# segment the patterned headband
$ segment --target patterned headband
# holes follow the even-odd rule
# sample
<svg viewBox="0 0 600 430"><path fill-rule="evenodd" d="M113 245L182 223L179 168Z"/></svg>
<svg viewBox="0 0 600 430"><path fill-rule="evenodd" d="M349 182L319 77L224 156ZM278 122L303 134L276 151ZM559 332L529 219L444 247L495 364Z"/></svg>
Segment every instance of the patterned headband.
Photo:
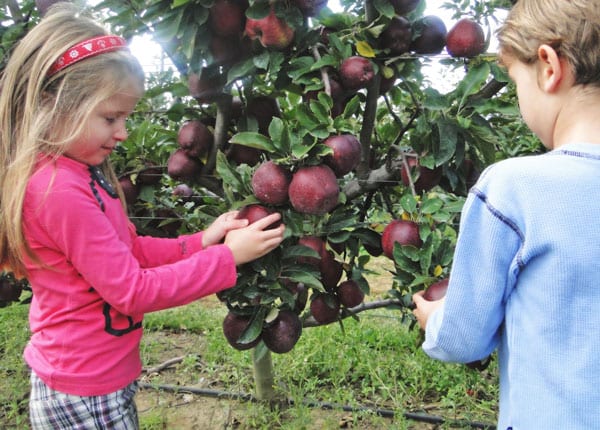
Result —
<svg viewBox="0 0 600 430"><path fill-rule="evenodd" d="M51 76L63 69L77 62L89 57L95 56L102 53L126 48L126 40L122 37L111 35L106 36L99 36L85 40L71 47L63 54L59 58L51 67L48 72L47 76Z"/></svg>

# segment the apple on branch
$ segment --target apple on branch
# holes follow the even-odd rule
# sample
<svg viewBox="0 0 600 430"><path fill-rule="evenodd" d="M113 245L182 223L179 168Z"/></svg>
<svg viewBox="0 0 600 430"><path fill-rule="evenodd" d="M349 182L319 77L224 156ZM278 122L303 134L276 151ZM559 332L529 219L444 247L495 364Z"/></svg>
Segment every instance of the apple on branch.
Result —
<svg viewBox="0 0 600 430"><path fill-rule="evenodd" d="M416 36L411 43L410 50L418 54L440 54L446 45L447 29L445 23L440 17L433 15L428 15L413 23L414 32Z"/></svg>
<svg viewBox="0 0 600 430"><path fill-rule="evenodd" d="M287 22L276 15L274 6L271 6L270 12L266 17L258 19L247 18L245 28L245 33L251 40L258 39L262 46L269 49L270 48L278 50L282 50L290 46L294 38L295 32L293 28L289 26Z"/></svg>
<svg viewBox="0 0 600 430"><path fill-rule="evenodd" d="M403 246L411 245L418 248L422 246L422 242L419 231L419 226L416 222L408 220L392 220L385 228L382 234L381 241L383 252L388 258L393 259L394 244L397 243Z"/></svg>
<svg viewBox="0 0 600 430"><path fill-rule="evenodd" d="M320 165L300 167L293 175L288 192L290 201L293 208L300 213L316 215L323 215L331 211L338 203L340 190L336 175L331 168L324 164Z"/></svg>
<svg viewBox="0 0 600 430"><path fill-rule="evenodd" d="M483 53L486 48L486 44L484 32L480 24L468 18L461 18L448 32L446 40L446 49L452 57L460 57L471 58Z"/></svg>
<svg viewBox="0 0 600 430"><path fill-rule="evenodd" d="M262 202L268 204L276 205L285 203L288 199L288 191L292 176L290 171L282 166L275 163L270 159L261 164L254 172L251 179L251 185L255 196Z"/></svg>
<svg viewBox="0 0 600 430"><path fill-rule="evenodd" d="M340 65L339 70L339 74L343 87L351 91L355 91L359 89L364 88L373 80L375 73L373 63L367 58L360 56L350 56L352 57L345 58Z"/></svg>

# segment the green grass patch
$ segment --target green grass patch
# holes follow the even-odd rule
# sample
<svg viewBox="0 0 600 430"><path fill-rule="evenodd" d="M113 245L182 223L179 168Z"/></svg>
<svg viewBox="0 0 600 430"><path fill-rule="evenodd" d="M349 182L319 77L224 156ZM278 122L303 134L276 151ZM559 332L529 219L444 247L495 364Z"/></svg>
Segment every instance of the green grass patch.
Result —
<svg viewBox="0 0 600 430"><path fill-rule="evenodd" d="M495 423L497 402L497 373L495 361L486 371L476 371L463 365L442 363L429 359L420 348L422 336L417 329L410 329L398 310L380 309L361 313L359 320L345 319L342 324L305 328L295 348L287 354L272 354L273 374L278 393L293 402L293 406L279 407L253 402L234 401L237 428L258 429L331 429L340 427L339 417L322 408L314 408L316 403L340 410L341 406L357 409L346 415L347 425L357 428L412 428L413 422L405 417L405 413L421 413L443 417L448 421L437 428L461 428L460 422ZM220 303L200 301L186 306L146 315L141 352L145 367L154 367L174 357L182 357L177 364L153 375L142 375L152 384L174 384L184 386L202 386L225 392L254 394L254 384L251 352L233 350L222 335L221 324L227 310ZM2 363L0 367L0 428L28 428L27 397L29 388L27 370L22 358L22 352L29 336L27 324L27 306L17 304L0 309L0 327ZM141 427L145 429L169 428L170 422L160 409L140 412ZM377 415L382 410L395 412L393 418ZM166 395L157 390L156 397Z"/></svg>

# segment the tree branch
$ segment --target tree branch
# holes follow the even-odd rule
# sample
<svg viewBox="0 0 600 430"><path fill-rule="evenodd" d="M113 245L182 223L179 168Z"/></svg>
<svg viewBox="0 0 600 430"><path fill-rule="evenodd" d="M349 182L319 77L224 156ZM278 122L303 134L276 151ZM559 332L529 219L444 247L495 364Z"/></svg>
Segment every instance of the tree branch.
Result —
<svg viewBox="0 0 600 430"><path fill-rule="evenodd" d="M361 304L342 313L341 319L347 318L365 311L382 308L395 307L404 307L401 301L397 299L385 299L369 302L365 302ZM320 326L323 324L317 322L312 316L303 321L303 327L313 327Z"/></svg>
<svg viewBox="0 0 600 430"><path fill-rule="evenodd" d="M382 183L389 182L389 186L397 183L402 166L402 160L397 158L396 158L374 170L370 170L367 177L363 179L356 178L346 183L342 190L348 200L351 200L360 196L366 192L379 189L382 185Z"/></svg>

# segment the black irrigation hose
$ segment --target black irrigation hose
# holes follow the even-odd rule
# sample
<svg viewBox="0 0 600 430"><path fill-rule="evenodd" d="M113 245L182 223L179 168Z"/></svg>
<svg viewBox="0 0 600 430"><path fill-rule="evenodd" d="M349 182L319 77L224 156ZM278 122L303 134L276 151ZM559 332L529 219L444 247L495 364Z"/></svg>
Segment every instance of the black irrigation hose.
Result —
<svg viewBox="0 0 600 430"><path fill-rule="evenodd" d="M194 387L165 384L154 384L139 382L140 389L155 389L171 392L185 392L214 398L225 399L231 399L258 402L257 398L250 394L244 393L237 393L218 390L205 389ZM470 428L488 430L496 430L496 426L492 424L462 420L448 420L439 416L422 413L403 412L404 418L416 421L433 424L440 424L447 423L465 428ZM309 407L331 410L340 409L347 412L371 412L383 417L392 418L396 415L395 411L388 409L376 408L361 406L356 407L347 405L339 405L331 403L305 400L301 403ZM291 399L287 401L291 405L298 403Z"/></svg>

